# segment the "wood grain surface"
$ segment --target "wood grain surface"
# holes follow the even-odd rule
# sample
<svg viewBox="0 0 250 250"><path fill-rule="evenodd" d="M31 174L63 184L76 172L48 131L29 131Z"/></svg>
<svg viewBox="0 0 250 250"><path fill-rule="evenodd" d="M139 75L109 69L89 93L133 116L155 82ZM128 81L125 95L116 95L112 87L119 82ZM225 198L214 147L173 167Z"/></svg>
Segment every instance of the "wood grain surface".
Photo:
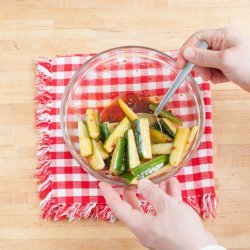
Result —
<svg viewBox="0 0 250 250"><path fill-rule="evenodd" d="M250 30L250 2L246 0L233 1L227 0L177 0L122 0L71 0L67 1L53 0L31 1L33 0L0 0L0 167L0 249L64 250L89 249L143 249L129 230L119 222L113 225L105 222L83 220L79 222L48 222L41 220L41 211L38 205L37 186L33 175L37 164L35 155L36 149L37 134L34 128L34 61L39 56L49 56L89 52L97 52L120 45L140 45L149 46L160 50L178 49L187 37L197 30L225 26L234 26L249 34ZM250 249L250 95L231 83L212 86L214 153L214 163L216 186L219 197L219 203L216 219L205 223L206 227L213 233L221 244L231 249Z"/></svg>

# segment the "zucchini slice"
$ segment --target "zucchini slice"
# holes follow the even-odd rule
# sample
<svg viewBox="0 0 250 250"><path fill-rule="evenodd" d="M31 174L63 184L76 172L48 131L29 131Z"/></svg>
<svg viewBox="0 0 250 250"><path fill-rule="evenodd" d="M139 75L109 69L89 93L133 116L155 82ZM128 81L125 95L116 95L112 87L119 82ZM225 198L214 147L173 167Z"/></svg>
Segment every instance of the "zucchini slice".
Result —
<svg viewBox="0 0 250 250"><path fill-rule="evenodd" d="M173 138L172 138L168 135L156 129L152 128L150 128L150 134L151 142L154 143L165 143L173 141Z"/></svg>
<svg viewBox="0 0 250 250"><path fill-rule="evenodd" d="M90 137L94 139L98 139L100 135L100 129L99 114L98 110L88 109L86 111L86 120L87 126L89 133Z"/></svg>
<svg viewBox="0 0 250 250"><path fill-rule="evenodd" d="M135 138L136 144L140 159L151 159L152 157L151 145L149 127L149 122L147 118L140 118L142 119L137 119L133 121L133 127Z"/></svg>
<svg viewBox="0 0 250 250"><path fill-rule="evenodd" d="M151 147L153 156L154 155L158 155L169 154L171 150L172 146L172 143L162 143L158 144L152 144Z"/></svg>
<svg viewBox="0 0 250 250"><path fill-rule="evenodd" d="M144 113L136 113L140 120L140 118L147 118L149 122L149 126L152 127L158 124L157 119L156 121L156 116L152 115L154 114Z"/></svg>
<svg viewBox="0 0 250 250"><path fill-rule="evenodd" d="M104 160L105 160L109 158L109 154L104 150L102 141L98 141L97 144L97 148L98 146L99 152L100 152L103 159Z"/></svg>
<svg viewBox="0 0 250 250"><path fill-rule="evenodd" d="M118 122L114 122L116 123L109 123L110 133L112 133L117 125L120 123Z"/></svg>
<svg viewBox="0 0 250 250"><path fill-rule="evenodd" d="M147 178L149 179L164 173L167 173L173 170L174 167L169 164L168 164L164 166L159 170L151 174L146 177Z"/></svg>
<svg viewBox="0 0 250 250"><path fill-rule="evenodd" d="M114 174L116 175L120 175L125 171L124 158L125 140L123 137L119 137L116 144L114 151L112 155L109 171Z"/></svg>
<svg viewBox="0 0 250 250"><path fill-rule="evenodd" d="M116 126L114 130L105 141L103 146L105 150L109 153L111 153L113 150L116 144L117 139L122 136L123 136L126 131L132 127L132 125L130 121L127 117L124 117L122 121Z"/></svg>
<svg viewBox="0 0 250 250"><path fill-rule="evenodd" d="M86 124L82 121L78 121L78 131L79 137L80 153L82 157L86 157L92 154L92 143L89 134Z"/></svg>
<svg viewBox="0 0 250 250"><path fill-rule="evenodd" d="M123 180L129 184L137 184L137 180L135 176L130 172L126 172L121 175L120 176Z"/></svg>
<svg viewBox="0 0 250 250"><path fill-rule="evenodd" d="M139 119L139 117L135 114L131 108L127 106L127 105L123 100L119 98L118 101L119 105L127 117L132 121L137 120L135 119Z"/></svg>
<svg viewBox="0 0 250 250"><path fill-rule="evenodd" d="M159 114L160 117L167 118L173 122L177 124L182 126L183 124L181 120L170 112L166 110L163 109ZM150 105L149 103L148 109L154 112L158 106L157 104L151 103Z"/></svg>
<svg viewBox="0 0 250 250"><path fill-rule="evenodd" d="M102 136L104 141L107 139L110 134L110 126L109 122L103 122L100 127L101 129Z"/></svg>
<svg viewBox="0 0 250 250"><path fill-rule="evenodd" d="M178 166L182 159L184 148L187 142L189 134L190 134L190 129L185 127L178 127L176 133L173 143L173 145L170 154L170 159L169 161L172 166Z"/></svg>
<svg viewBox="0 0 250 250"><path fill-rule="evenodd" d="M144 178L149 175L159 170L165 165L167 164L169 159L169 155L161 155L136 167L131 170L132 174L134 174L138 180Z"/></svg>
<svg viewBox="0 0 250 250"><path fill-rule="evenodd" d="M128 165L128 169L131 169L139 165L140 165L140 161L139 156L137 150L135 139L135 137L132 129L129 129L127 132L127 137L126 154L127 160L126 160Z"/></svg>
<svg viewBox="0 0 250 250"><path fill-rule="evenodd" d="M184 148L183 154L183 158L184 157L193 141L198 131L199 127L196 125L191 128L189 136L186 144Z"/></svg>
<svg viewBox="0 0 250 250"><path fill-rule="evenodd" d="M89 156L88 155L88 160L92 168L96 170L100 170L104 168L105 167L105 163L102 157L101 152L100 152L96 141L92 139L93 149L93 154Z"/></svg>
<svg viewBox="0 0 250 250"><path fill-rule="evenodd" d="M174 136L176 132L177 127L168 119L167 118L163 118L161 119L160 120L160 124L162 127L163 131L169 135L170 137L174 138Z"/></svg>

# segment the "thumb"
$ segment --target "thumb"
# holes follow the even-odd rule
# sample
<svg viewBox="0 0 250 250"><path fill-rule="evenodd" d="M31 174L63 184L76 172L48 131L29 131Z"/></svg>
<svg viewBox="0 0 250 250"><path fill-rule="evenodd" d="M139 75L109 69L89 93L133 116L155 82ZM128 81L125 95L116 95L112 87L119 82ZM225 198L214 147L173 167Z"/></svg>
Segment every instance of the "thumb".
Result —
<svg viewBox="0 0 250 250"><path fill-rule="evenodd" d="M183 54L184 58L189 61L193 63L198 66L203 67L207 67L220 69L221 65L220 61L220 51L217 51L202 49L194 47L188 47L184 49Z"/></svg>

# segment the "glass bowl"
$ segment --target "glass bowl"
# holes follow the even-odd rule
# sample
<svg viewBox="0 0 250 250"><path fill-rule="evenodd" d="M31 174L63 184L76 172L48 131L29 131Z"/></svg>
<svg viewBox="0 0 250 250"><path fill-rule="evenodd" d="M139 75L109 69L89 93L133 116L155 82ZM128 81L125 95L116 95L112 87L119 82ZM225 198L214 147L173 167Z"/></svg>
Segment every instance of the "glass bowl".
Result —
<svg viewBox="0 0 250 250"><path fill-rule="evenodd" d="M81 157L79 149L77 126L78 119L84 119L85 108L96 108L101 112L103 108L109 105L116 97L125 93L134 94L138 94L144 96L163 96L175 78L177 74L175 67L175 60L166 54L151 48L136 46L126 46L108 50L98 54L87 61L81 66L73 76L67 86L62 100L61 109L61 126L62 132L65 142L74 158L84 170L97 179L118 186L125 186L129 185L119 177L111 175L107 170L99 171L92 169L86 159ZM199 87L193 77L190 74L173 96L167 105L167 108L172 110L174 114L181 118L185 126L190 127L194 125L198 125L199 129L195 138L186 155L181 162L178 167L173 168L168 172L162 173L151 178L154 183L158 183L173 176L185 166L190 161L198 146L203 135L205 114L203 99Z"/></svg>

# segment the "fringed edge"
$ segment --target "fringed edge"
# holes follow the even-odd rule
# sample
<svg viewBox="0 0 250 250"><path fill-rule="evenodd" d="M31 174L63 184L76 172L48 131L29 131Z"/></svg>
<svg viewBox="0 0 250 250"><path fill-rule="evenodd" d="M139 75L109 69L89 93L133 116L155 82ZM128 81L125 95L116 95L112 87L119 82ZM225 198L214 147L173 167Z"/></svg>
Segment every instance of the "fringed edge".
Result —
<svg viewBox="0 0 250 250"><path fill-rule="evenodd" d="M204 219L215 218L217 205L218 203L218 198L216 194L207 194L200 197L184 197L183 200L186 204L190 205L200 216L200 217Z"/></svg>
<svg viewBox="0 0 250 250"><path fill-rule="evenodd" d="M109 221L113 224L116 220L115 216L107 205L99 205L96 203L80 204L82 203L75 203L71 205L67 205L66 203L61 204L57 204L55 198L53 198L52 192L49 192L45 199L41 201L41 205L43 212L43 218L46 219L52 218L55 222L66 218L70 221L75 220L80 220L81 218L97 220L95 219L101 219L105 221ZM214 194L208 194L200 198L194 197L187 197L182 200L192 207L203 219L214 218L218 200L217 196ZM152 212L153 208L148 201L141 200L141 205L142 209L145 213Z"/></svg>
<svg viewBox="0 0 250 250"><path fill-rule="evenodd" d="M50 124L50 120L51 102L52 97L51 94L51 85L52 77L51 75L52 59L44 58L42 57L37 60L36 65L36 85L35 100L36 104L35 111L36 127L38 131L38 146L37 155L38 165L37 170L35 176L38 180L39 185L38 191L40 199L42 199L41 203L44 203L45 201L49 202L52 197L52 177L50 169L51 159L51 154L50 150L51 146L51 140L49 128ZM45 212L43 209L43 214Z"/></svg>
<svg viewBox="0 0 250 250"><path fill-rule="evenodd" d="M116 217L107 205L102 205L95 203L82 204L80 203L75 203L71 205L67 205L66 203L61 204L57 204L55 198L53 198L51 191L44 200L40 204L42 208L43 212L43 218L46 219L52 218L55 222L66 218L70 221L76 220L80 220L81 218L90 219L94 220L99 219L113 223L116 221ZM141 206L144 212L147 213L153 210L152 206L146 201L141 201Z"/></svg>
<svg viewBox="0 0 250 250"><path fill-rule="evenodd" d="M107 205L99 205L96 203L80 204L82 203L75 203L71 205L67 205L66 203L57 204L54 198L50 196L47 200L41 202L41 204L43 212L43 218L46 219L52 218L54 221L58 221L66 218L70 221L76 220L80 220L81 218L90 219L94 220L99 219L106 221L109 221L113 223L116 221L116 218L110 209Z"/></svg>

